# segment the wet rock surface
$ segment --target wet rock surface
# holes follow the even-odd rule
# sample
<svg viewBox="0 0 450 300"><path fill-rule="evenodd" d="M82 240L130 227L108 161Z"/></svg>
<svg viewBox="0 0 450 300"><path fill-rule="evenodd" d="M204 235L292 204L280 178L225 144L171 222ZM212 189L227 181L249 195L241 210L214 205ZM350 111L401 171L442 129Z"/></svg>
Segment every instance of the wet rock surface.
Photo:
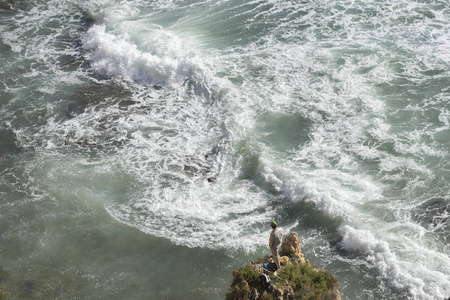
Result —
<svg viewBox="0 0 450 300"><path fill-rule="evenodd" d="M425 228L430 232L442 234L443 239L445 244L450 243L450 221L449 223L450 215L450 204L445 199L441 198L434 198L427 201L416 207L412 215L412 219L419 224Z"/></svg>
<svg viewBox="0 0 450 300"><path fill-rule="evenodd" d="M13 3L14 5L13 1L0 1L0 10L10 11L13 10Z"/></svg>

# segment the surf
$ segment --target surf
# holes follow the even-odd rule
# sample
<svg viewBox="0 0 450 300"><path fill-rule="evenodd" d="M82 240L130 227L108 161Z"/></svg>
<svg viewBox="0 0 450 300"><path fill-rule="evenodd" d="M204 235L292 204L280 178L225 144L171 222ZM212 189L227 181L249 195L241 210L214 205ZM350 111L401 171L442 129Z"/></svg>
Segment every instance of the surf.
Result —
<svg viewBox="0 0 450 300"><path fill-rule="evenodd" d="M422 3L407 0L397 4L313 2L285 3L220 1L204 3L89 1L49 2L30 7L18 5L18 11L7 18L12 23L2 23L2 53L5 63L2 68L2 135L10 139L2 153L6 170L2 175L4 189L22 190L36 202L63 199L105 215L152 238L165 240L177 247L219 253L237 259L249 253L262 252L267 242L267 224L275 218L287 230L296 230L315 263L337 273L343 296L358 298L365 292L354 288L354 282L365 276L364 287L372 297L407 299L444 298L450 296L448 248L448 195L446 191L449 121L447 102L448 57L445 42L449 11L442 2ZM13 158L17 155L27 157L21 165ZM21 186L15 178L25 178L29 185ZM66 189L56 178L70 183ZM78 194L90 200L77 202Z"/></svg>

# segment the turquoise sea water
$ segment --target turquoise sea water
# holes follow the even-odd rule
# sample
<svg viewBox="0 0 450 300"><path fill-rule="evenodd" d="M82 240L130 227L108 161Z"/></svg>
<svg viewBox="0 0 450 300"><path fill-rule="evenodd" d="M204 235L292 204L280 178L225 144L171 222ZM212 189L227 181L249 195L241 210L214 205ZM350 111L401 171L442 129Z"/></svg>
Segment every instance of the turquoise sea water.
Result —
<svg viewBox="0 0 450 300"><path fill-rule="evenodd" d="M297 231L306 257L315 265L334 274L339 282L342 299L445 299L450 297L450 185L450 2L434 0L364 1L260 1L28 0L0 1L0 289L6 299L225 299L234 269L268 253L269 222L275 220L287 231Z"/></svg>

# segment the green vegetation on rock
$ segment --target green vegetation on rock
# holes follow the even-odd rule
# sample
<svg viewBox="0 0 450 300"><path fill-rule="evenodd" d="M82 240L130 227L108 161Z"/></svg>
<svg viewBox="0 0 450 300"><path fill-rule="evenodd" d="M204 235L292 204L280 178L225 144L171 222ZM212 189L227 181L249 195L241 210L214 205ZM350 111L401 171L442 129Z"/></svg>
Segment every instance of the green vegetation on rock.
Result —
<svg viewBox="0 0 450 300"><path fill-rule="evenodd" d="M248 264L238 270L234 270L233 273L233 279L232 286L234 286L241 282L245 280L250 286L257 288L261 288L260 284L260 280L259 278L261 274L261 273L257 272L250 264Z"/></svg>
<svg viewBox="0 0 450 300"><path fill-rule="evenodd" d="M231 286L231 290L226 296L226 300L267 300L271 299L278 300L340 300L339 286L336 278L329 272L318 269L311 265L301 252L298 236L294 231L283 241L282 254L290 258L288 263L273 273L263 268L263 265L271 260L270 255L258 260L259 262L245 265L238 270L233 270L233 280ZM264 287L261 282L261 277L262 273L268 275L270 279L271 288Z"/></svg>
<svg viewBox="0 0 450 300"><path fill-rule="evenodd" d="M325 271L315 269L310 263L301 263L299 264L291 264L284 267L278 272L278 276L288 281L293 289L295 299L335 299L334 292L338 287L337 279L330 273Z"/></svg>
<svg viewBox="0 0 450 300"><path fill-rule="evenodd" d="M265 291L261 285L260 276L264 272L255 270L255 267L249 264L242 267L238 270L233 270L233 281L231 285L231 290L226 297L227 300L248 299L278 299L275 295L277 290L282 291L283 299L298 299L319 300L337 299L336 294L338 287L338 283L335 277L329 272L316 269L309 263L303 263L299 262L286 265L277 271L277 277L269 273L271 279L271 283L275 288L271 291ZM259 295L256 297L251 297L253 289L253 294Z"/></svg>

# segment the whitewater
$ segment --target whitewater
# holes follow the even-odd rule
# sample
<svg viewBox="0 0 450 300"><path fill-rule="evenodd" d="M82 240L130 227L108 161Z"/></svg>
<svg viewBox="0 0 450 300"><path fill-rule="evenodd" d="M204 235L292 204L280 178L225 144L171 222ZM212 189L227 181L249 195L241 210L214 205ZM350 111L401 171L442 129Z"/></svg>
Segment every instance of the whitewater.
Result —
<svg viewBox="0 0 450 300"><path fill-rule="evenodd" d="M342 299L447 299L450 295L450 2L437 0L361 1L315 1L225 0L201 1L87 0L0 0L0 295L13 299L224 299L231 282L232 270L268 253L269 223L275 219L286 232L298 232L304 254L315 266L331 272L338 279Z"/></svg>

